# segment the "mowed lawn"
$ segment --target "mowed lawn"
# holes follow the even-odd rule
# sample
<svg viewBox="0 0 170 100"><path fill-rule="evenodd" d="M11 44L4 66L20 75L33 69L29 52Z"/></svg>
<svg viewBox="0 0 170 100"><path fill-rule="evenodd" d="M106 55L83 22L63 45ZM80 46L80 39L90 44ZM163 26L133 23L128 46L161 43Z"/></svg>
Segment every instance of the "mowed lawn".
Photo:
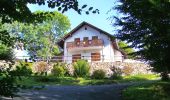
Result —
<svg viewBox="0 0 170 100"><path fill-rule="evenodd" d="M133 86L128 88L123 91L123 96L124 100L170 100L170 81L155 81L157 82L153 83L148 84L148 83L137 86Z"/></svg>
<svg viewBox="0 0 170 100"><path fill-rule="evenodd" d="M31 86L48 85L77 85L81 86L88 85L95 85L112 84L128 82L138 82L142 81L158 79L159 77L159 75L151 74L147 74L145 75L139 75L129 76L125 76L121 78L117 79L109 79L111 78L99 79L83 78L67 77L63 77L47 76L38 76L26 77L28 78L24 77L23 76L22 80L18 80L17 82L22 85Z"/></svg>

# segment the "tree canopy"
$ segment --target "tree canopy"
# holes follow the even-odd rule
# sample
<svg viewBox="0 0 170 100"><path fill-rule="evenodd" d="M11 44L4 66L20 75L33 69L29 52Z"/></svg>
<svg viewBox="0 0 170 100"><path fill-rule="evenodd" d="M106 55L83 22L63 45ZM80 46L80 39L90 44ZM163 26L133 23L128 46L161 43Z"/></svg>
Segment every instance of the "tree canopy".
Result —
<svg viewBox="0 0 170 100"><path fill-rule="evenodd" d="M129 43L131 43L130 47L134 47L139 49L140 50L136 53L146 60L150 62L150 63L154 68L155 71L159 72L164 73L164 75L170 72L170 61L169 63L170 55L169 51L170 49L170 1L168 0L117 0L119 1L118 5L113 8L120 12L123 16L118 18L114 17L118 21L116 21L115 25L121 26L121 29L118 30L118 34L116 36L122 40L126 40Z"/></svg>
<svg viewBox="0 0 170 100"><path fill-rule="evenodd" d="M99 13L99 10L92 7L90 7L84 11L84 9L87 8L87 5L82 5L82 7L81 8L77 0L0 0L0 17L1 17L3 22L10 22L12 20L17 20L23 22L29 22L37 20L41 20L39 18L43 17L45 15L41 14L38 14L38 15L31 12L27 5L28 4L33 4L44 5L48 5L49 8L58 8L58 11L61 11L63 13L68 10L71 9L75 10L77 13L81 14L83 11L87 14L89 14L89 12L95 13Z"/></svg>
<svg viewBox="0 0 170 100"><path fill-rule="evenodd" d="M130 46L126 43L122 41L119 41L118 44L120 49L124 51L122 52L125 52L126 53L128 58L134 59L135 58L133 54L135 51L133 48L129 47Z"/></svg>
<svg viewBox="0 0 170 100"><path fill-rule="evenodd" d="M57 40L61 38L67 32L70 27L70 22L68 18L62 14L58 12L51 12L53 13L47 12L37 11L36 14L39 13L46 13L46 17L45 15L44 20L42 23L31 23L33 24L27 23L22 23L15 21L11 24L5 24L4 27L13 37L21 38L20 39L24 41L21 41L24 45L25 49L29 51L30 56L40 56L45 58L50 57L55 55L60 52L59 51L58 48L56 44ZM16 45L17 46L20 44L20 40L18 40Z"/></svg>

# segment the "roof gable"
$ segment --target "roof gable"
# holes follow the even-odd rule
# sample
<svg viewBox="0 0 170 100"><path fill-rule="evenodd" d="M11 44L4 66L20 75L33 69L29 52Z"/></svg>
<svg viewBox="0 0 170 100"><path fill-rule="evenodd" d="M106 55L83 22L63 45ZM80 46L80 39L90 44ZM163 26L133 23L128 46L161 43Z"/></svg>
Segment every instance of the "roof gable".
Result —
<svg viewBox="0 0 170 100"><path fill-rule="evenodd" d="M95 27L95 26L90 24L86 22L83 22L80 24L72 30L62 38L56 43L61 47L65 46L64 45L64 41L69 37L73 35L74 33L85 25L86 25L100 32L101 33L105 34L105 35L109 36L112 41L115 40L115 37L107 32L103 30L102 30L99 28Z"/></svg>

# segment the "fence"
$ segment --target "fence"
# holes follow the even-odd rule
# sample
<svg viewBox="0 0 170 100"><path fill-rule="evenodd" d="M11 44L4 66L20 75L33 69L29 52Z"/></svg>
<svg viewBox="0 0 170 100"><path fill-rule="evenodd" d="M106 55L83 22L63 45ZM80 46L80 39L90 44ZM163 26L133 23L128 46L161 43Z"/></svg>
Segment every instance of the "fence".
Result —
<svg viewBox="0 0 170 100"><path fill-rule="evenodd" d="M109 61L113 62L113 58L112 57L110 58L111 57L106 57L102 55L101 56L97 55L92 55L94 56L60 56L46 57L48 58L44 57L41 57L39 56L32 58L29 56L17 56L15 57L17 61L20 60L25 60L30 62L37 61L35 62L39 61L43 61L58 62L73 62L78 60L79 59L83 59L91 62L92 61ZM114 61L121 61L121 63L124 59L124 57L122 56L114 56Z"/></svg>

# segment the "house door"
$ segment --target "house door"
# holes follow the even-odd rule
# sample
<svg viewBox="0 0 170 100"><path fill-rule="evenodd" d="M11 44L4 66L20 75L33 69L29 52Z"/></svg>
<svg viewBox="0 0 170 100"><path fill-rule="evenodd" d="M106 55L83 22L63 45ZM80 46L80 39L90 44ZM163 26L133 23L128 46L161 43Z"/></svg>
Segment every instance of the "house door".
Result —
<svg viewBox="0 0 170 100"><path fill-rule="evenodd" d="M72 55L72 62L76 62L77 60L81 59L81 54L74 54L76 55Z"/></svg>

